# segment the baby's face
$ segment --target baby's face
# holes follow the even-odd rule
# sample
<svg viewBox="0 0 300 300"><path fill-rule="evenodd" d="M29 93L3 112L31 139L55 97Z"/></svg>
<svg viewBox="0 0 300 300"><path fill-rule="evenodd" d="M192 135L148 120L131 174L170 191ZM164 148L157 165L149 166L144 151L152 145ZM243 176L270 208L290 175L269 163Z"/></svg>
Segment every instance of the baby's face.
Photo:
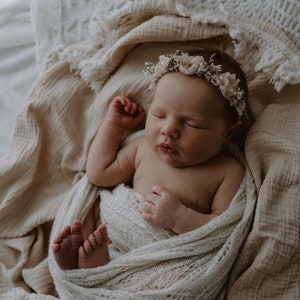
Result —
<svg viewBox="0 0 300 300"><path fill-rule="evenodd" d="M205 162L220 152L227 138L229 129L225 116L225 102L219 92L214 86L199 78L195 77L190 77L179 72L175 72L166 74L158 81L153 101L149 109L146 122L146 135L148 143L167 164L176 167L186 167L196 165Z"/></svg>

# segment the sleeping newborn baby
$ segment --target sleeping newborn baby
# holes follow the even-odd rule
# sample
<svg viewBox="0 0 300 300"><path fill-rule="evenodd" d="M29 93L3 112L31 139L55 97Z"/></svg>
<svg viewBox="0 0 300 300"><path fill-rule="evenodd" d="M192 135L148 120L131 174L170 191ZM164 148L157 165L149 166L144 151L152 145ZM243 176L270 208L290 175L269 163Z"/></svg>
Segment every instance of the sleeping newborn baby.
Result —
<svg viewBox="0 0 300 300"><path fill-rule="evenodd" d="M142 217L145 222L174 234L181 234L197 229L225 211L239 188L244 176L244 168L230 153L227 146L236 132L242 127L241 116L246 112L247 86L245 77L239 66L230 56L215 49L206 48L161 55L157 65L147 63L147 72L152 75L156 84L154 97L146 117L145 134L134 140L124 147L120 148L124 133L136 127L145 117L145 110L136 103L124 96L119 96L113 99L89 151L87 162L86 173L90 182L101 187L112 187L126 182L135 192L143 197ZM108 246L109 240L106 226L101 220L97 201L82 224L77 220L61 232L54 241L53 250L56 261L61 269L91 268L103 265L110 261Z"/></svg>

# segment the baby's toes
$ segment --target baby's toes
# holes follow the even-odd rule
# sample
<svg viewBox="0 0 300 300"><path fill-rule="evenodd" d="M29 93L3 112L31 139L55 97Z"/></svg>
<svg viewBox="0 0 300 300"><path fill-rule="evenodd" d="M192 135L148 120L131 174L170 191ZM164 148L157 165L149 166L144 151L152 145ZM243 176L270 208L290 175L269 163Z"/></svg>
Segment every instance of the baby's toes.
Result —
<svg viewBox="0 0 300 300"><path fill-rule="evenodd" d="M108 233L106 227L106 225L105 224L101 224L94 233L94 235L97 241L97 243L102 245L103 243L107 243L108 241Z"/></svg>
<svg viewBox="0 0 300 300"><path fill-rule="evenodd" d="M93 245L92 245L90 240L89 239L85 241L83 245L84 250L86 254L86 255L90 255L94 252L94 248Z"/></svg>
<svg viewBox="0 0 300 300"><path fill-rule="evenodd" d="M94 235L95 243L98 245L96 246L101 246L103 243L103 238L102 233L99 229L99 226L96 231L95 231L93 235Z"/></svg>
<svg viewBox="0 0 300 300"><path fill-rule="evenodd" d="M108 236L108 234L106 226L104 225L101 232L102 234L102 241L103 243L107 243L109 239Z"/></svg>

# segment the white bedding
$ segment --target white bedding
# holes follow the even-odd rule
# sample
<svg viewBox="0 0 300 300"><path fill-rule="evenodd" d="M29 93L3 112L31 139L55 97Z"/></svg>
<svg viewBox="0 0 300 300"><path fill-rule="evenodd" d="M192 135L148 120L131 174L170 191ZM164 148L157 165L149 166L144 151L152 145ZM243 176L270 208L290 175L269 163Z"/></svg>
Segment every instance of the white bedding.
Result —
<svg viewBox="0 0 300 300"><path fill-rule="evenodd" d="M21 108L26 96L42 68L43 62L47 54L57 46L62 44L66 45L85 40L85 30L89 25L88 21L93 7L97 2L97 0L75 1L15 0L1 0L0 3L0 157L7 153L10 140L12 136L17 115ZM51 16L47 14L51 9L54 11L68 12L68 19L62 18L56 22ZM112 9L112 5L110 1L105 1L101 0L103 7L108 10ZM60 5L59 9L56 5Z"/></svg>
<svg viewBox="0 0 300 300"><path fill-rule="evenodd" d="M37 76L37 68L35 62L35 42L30 15L30 0L2 0L0 3L0 155L3 155L7 150L10 138L12 134L17 113L21 107L25 96Z"/></svg>

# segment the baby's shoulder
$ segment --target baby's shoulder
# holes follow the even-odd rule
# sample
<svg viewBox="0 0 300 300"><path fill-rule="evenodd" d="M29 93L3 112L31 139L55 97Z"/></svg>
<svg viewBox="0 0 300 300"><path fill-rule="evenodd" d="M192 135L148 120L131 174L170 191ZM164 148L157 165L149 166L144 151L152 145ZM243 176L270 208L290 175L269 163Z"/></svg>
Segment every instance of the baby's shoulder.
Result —
<svg viewBox="0 0 300 300"><path fill-rule="evenodd" d="M145 136L144 133L144 131L140 130L142 131L139 131L132 133L128 136L127 136L123 142L123 147L125 147L129 145L135 145L135 146L139 144L141 140L143 140Z"/></svg>
<svg viewBox="0 0 300 300"><path fill-rule="evenodd" d="M234 178L232 177L240 178L244 177L245 172L245 168L243 164L236 158L232 155L228 153L225 153L223 157L223 166L225 177L229 177Z"/></svg>
<svg viewBox="0 0 300 300"><path fill-rule="evenodd" d="M140 136L139 136L130 141L130 143L128 143L127 147L131 148L136 154L137 159L138 158L142 157L146 155L147 157L147 147L145 146L146 144L146 139L144 135Z"/></svg>

